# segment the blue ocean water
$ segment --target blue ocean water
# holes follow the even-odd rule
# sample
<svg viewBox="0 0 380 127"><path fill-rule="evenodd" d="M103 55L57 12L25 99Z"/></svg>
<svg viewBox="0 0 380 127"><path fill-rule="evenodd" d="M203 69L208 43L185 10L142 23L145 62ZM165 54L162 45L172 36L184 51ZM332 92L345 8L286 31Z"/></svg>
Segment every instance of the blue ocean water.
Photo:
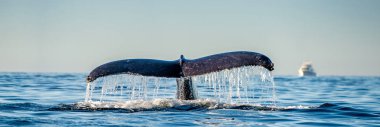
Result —
<svg viewBox="0 0 380 127"><path fill-rule="evenodd" d="M275 85L276 103L274 107L243 105L221 106L217 108L209 108L216 105L215 102L208 100L201 100L197 102L183 102L170 99L157 100L148 102L142 102L128 103L135 108L119 108L115 107L111 108L87 109L78 107L84 100L86 92L86 74L78 73L6 73L0 73L0 126L17 126L21 125L32 126L283 126L287 127L292 126L380 126L380 77L336 76L302 77L274 75ZM169 82L167 89L172 90L176 90L176 85ZM151 106L159 101L159 106ZM201 96L208 93L199 93L200 98ZM162 103L167 106L159 107Z"/></svg>

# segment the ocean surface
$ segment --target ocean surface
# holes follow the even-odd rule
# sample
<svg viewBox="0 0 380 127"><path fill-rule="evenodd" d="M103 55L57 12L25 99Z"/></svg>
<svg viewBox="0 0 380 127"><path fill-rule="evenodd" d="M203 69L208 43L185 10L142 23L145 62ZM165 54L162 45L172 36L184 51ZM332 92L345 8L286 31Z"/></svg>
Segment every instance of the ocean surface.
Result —
<svg viewBox="0 0 380 127"><path fill-rule="evenodd" d="M124 98L126 94L120 96L117 102L108 102L103 97L103 101L88 98L86 79L86 73L15 73L1 72L0 77L0 126L118 126L282 126L286 127L299 126L380 126L380 77L334 76L305 77L274 75L274 85L267 87L257 86L258 91L248 89L247 93L258 93L254 97L246 96L254 101L237 101L241 98L235 98L225 90L223 95L217 95L210 86L205 85L197 87L199 100L181 101L175 99L176 84L174 79L168 79L164 82L155 82L157 88L154 95L142 89L134 92L139 92L139 97L147 97L147 100L127 101L137 95ZM229 99L220 102L220 99L230 95L235 101ZM257 101L267 95L271 95L269 99L264 97L264 101ZM245 93L232 93L241 96ZM104 91L94 94L106 94ZM121 86L117 88L129 88ZM162 89L161 93L156 91ZM221 86L221 88L229 88Z"/></svg>

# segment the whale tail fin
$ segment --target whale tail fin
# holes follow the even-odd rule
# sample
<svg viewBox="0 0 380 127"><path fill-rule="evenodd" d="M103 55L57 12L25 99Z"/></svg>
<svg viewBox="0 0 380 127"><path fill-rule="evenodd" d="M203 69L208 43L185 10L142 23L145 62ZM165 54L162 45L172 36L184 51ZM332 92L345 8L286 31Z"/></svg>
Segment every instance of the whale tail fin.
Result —
<svg viewBox="0 0 380 127"><path fill-rule="evenodd" d="M232 52L217 54L200 58L199 59L189 60L185 59L182 55L179 60L172 61L168 61L149 59L133 59L121 60L108 63L102 65L96 68L89 74L87 78L87 82L91 82L95 80L100 77L111 75L128 73L126 74L134 74L146 76L164 77L173 78L188 77L205 74L207 73L221 71L221 70L235 68L245 66L261 66L271 71L272 71L274 65L268 57L259 53L243 51L236 52Z"/></svg>

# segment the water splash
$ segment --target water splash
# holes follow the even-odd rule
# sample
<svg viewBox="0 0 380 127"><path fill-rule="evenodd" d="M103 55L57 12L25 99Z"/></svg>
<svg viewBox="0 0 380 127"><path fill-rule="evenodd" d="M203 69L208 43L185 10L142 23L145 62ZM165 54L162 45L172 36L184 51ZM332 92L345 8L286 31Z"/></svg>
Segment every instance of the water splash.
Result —
<svg viewBox="0 0 380 127"><path fill-rule="evenodd" d="M184 110L188 110L201 108L206 109L212 109L221 108L229 104L220 104L213 100L208 99L186 100L168 99L164 99L158 98L160 99L154 99L146 101L142 100L131 100L123 102L91 102L93 101L85 102L79 102L77 103L73 106L70 108L79 109L101 110L104 109L128 109L133 111L148 110L172 109Z"/></svg>
<svg viewBox="0 0 380 127"><path fill-rule="evenodd" d="M119 75L114 75L103 77L98 79L93 82L87 84L85 102L92 101L109 102L133 100L151 100L155 98L160 97L167 98L174 97L175 91L169 88L175 86L175 82L173 79L156 77L150 77L138 75L124 74ZM170 83L174 86L169 86Z"/></svg>
<svg viewBox="0 0 380 127"><path fill-rule="evenodd" d="M276 97L275 92L275 86L271 72L260 66L247 66L239 68L229 69L192 77L193 81L193 85L195 88L196 96L203 99L209 99L214 100L218 103L229 104L240 104L263 105L270 105L274 106ZM176 92L176 83L174 78L165 78L126 74L120 74L118 75L113 75L99 78L93 82L87 84L85 102L116 102L139 101L151 101L155 99L164 98L174 99Z"/></svg>
<svg viewBox="0 0 380 127"><path fill-rule="evenodd" d="M100 101L92 102L93 101L85 102L80 102L73 104L66 105L64 104L57 107L50 108L49 110L82 110L86 111L91 110L115 110L123 112L129 112L150 111L178 111L201 110L227 109L253 110L264 111L287 111L300 110L317 109L320 107L312 106L305 106L301 105L297 106L274 106L262 105L240 104L234 104L222 103L215 101L217 100L209 99L185 100L170 99L166 99L158 98L160 99L155 99L147 101L139 100L131 100L123 102L98 102Z"/></svg>
<svg viewBox="0 0 380 127"><path fill-rule="evenodd" d="M219 72L215 72L204 75L197 76L193 77L194 83L197 85L199 93L203 93L203 97L214 98L219 102L231 104L245 104L268 105L275 105L276 96L275 91L275 86L273 78L271 72L264 68L260 66L246 66L244 67L236 68L228 70L223 70Z"/></svg>

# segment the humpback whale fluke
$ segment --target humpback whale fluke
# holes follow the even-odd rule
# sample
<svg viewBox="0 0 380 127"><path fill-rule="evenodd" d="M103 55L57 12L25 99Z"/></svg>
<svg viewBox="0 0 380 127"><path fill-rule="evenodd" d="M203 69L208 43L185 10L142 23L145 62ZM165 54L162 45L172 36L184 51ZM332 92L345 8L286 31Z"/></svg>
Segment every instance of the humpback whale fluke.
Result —
<svg viewBox="0 0 380 127"><path fill-rule="evenodd" d="M218 71L245 66L262 66L270 71L274 70L274 65L268 57L262 54L254 52L242 51L238 51L234 52L230 52L212 55L196 59L190 60L186 59L182 54L179 60L169 61L150 59L129 59L110 62L102 65L98 67L91 71L87 78L87 82L91 82L95 80L100 77L111 75L120 74L134 74L146 76L164 77L173 78L177 78L177 98L187 100L196 99L195 95L193 92L193 88L191 78L191 76L195 76Z"/></svg>

